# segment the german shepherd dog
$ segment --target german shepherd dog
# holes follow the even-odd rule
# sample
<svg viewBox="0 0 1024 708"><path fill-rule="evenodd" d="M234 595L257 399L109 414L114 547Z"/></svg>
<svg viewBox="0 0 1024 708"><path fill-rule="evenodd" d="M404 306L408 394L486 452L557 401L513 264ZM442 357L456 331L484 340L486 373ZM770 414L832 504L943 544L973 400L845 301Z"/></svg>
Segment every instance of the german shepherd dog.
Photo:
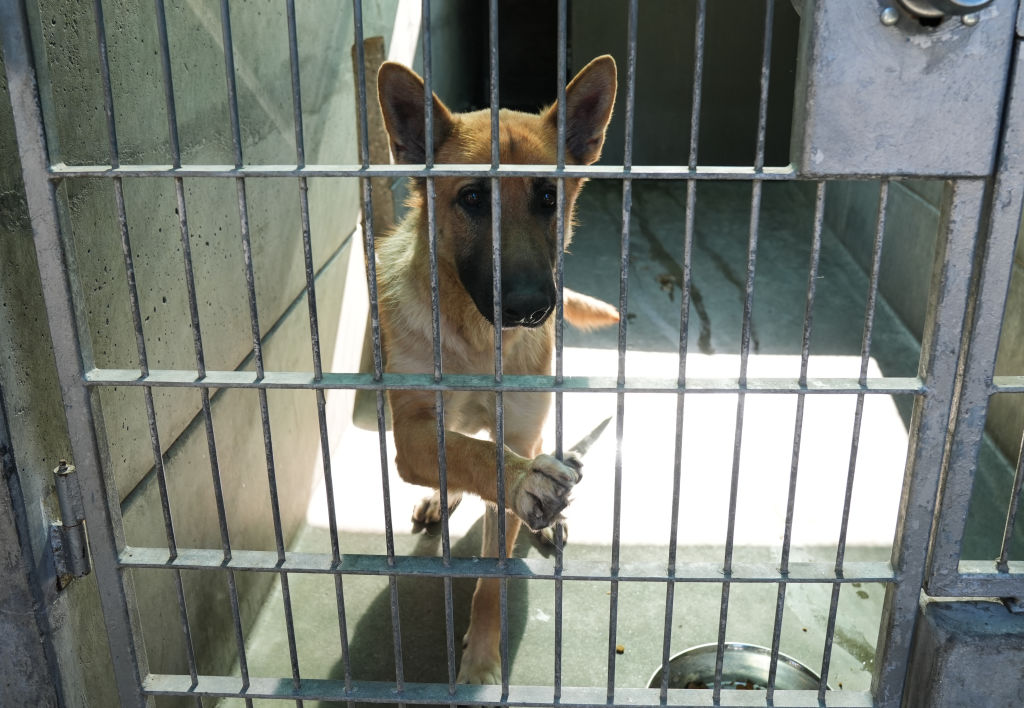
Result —
<svg viewBox="0 0 1024 708"><path fill-rule="evenodd" d="M489 177L435 177L435 219L442 361L446 373L485 374L494 373L494 326L491 194ZM556 304L556 182L548 177L501 178L500 194L502 369L508 375L550 375L555 333L551 314ZM398 373L433 372L433 338L426 188L422 178L410 180L409 214L376 247L380 312L387 371ZM580 480L579 468L541 453L541 431L551 402L548 394L508 392L504 396L506 552L510 553L522 521L536 532L558 522L574 485ZM433 135L425 136L423 80L406 66L388 62L381 66L377 79L380 104L396 163L424 164L428 138L437 163L491 163L490 110L455 114L433 95ZM496 417L494 392L448 391L444 393L445 450L450 509L469 491L489 503L483 530L483 555L497 557L497 451L494 441L469 437L484 430L495 438ZM566 163L589 164L599 159L616 92L616 64L609 55L589 62L566 89ZM405 482L439 487L435 398L434 392L393 390L389 391L398 471ZM500 683L499 580L480 579L475 590L458 678L461 683ZM557 104L535 115L503 109L499 115L499 158L505 164L555 164L557 151ZM587 328L617 323L619 314L610 304L564 289L564 316L571 324ZM438 521L442 510L438 492L415 508L412 520L423 524ZM566 214L570 216L583 179L565 179ZM571 241L571 219L567 217L564 244Z"/></svg>

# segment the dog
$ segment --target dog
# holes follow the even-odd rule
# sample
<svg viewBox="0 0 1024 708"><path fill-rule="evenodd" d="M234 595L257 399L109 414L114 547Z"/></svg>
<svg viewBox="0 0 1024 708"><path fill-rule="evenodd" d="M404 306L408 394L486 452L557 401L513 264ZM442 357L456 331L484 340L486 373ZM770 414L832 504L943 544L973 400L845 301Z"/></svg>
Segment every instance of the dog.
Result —
<svg viewBox="0 0 1024 708"><path fill-rule="evenodd" d="M490 374L494 372L494 327L491 186L489 177L434 177L437 271L442 363L445 373ZM551 375L554 334L557 188L553 177L508 177L500 180L502 371L509 375ZM433 372L433 327L426 188L423 178L411 179L407 216L376 245L380 321L387 372L397 373ZM579 465L563 462L541 452L541 431L550 406L549 394L510 392L504 394L506 553L510 553L522 521L535 532L556 523L580 477ZM447 390L444 394L445 448L450 509L469 491L489 503L484 519L482 555L497 557L497 466L495 393ZM615 61L607 54L588 63L566 87L566 164L591 164L600 157L617 87ZM390 390L389 395L398 472L407 483L439 487L435 392ZM378 71L378 96L395 162L420 165L426 161L423 80L402 64L387 62ZM499 579L479 579L475 592L458 675L459 683L500 683ZM453 114L434 94L432 144L435 163L491 163L490 110ZM535 114L501 109L499 116L499 162L509 164L555 164L557 152L557 104ZM582 329L617 323L618 310L601 301L564 288L564 319ZM413 522L424 524L441 520L441 498L437 492L414 509ZM570 244L573 207L583 179L565 178L565 245ZM491 441L470 437L482 431L490 433Z"/></svg>

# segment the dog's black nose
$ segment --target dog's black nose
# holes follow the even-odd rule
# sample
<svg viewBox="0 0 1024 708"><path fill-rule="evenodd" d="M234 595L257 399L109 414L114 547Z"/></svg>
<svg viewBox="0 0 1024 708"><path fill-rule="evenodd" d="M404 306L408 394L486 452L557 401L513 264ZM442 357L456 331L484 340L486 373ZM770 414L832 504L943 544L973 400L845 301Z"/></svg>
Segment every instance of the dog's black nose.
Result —
<svg viewBox="0 0 1024 708"><path fill-rule="evenodd" d="M502 326L507 327L536 327L540 325L546 320L553 308L553 304L546 294L539 292L518 292L514 291L505 295L502 313Z"/></svg>

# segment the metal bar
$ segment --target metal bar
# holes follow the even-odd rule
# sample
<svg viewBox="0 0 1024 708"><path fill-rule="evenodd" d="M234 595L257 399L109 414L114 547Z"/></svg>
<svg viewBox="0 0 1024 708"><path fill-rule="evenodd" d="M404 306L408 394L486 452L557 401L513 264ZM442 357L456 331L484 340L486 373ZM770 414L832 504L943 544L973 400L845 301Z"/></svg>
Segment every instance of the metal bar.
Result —
<svg viewBox="0 0 1024 708"><path fill-rule="evenodd" d="M615 677L617 636L619 583L617 577L620 561L622 488L622 446L624 422L624 392L619 391L616 397L616 447L613 488L613 516L611 546L611 560L612 576L609 594L609 618L607 660L607 702L612 703L615 697ZM617 381L620 385L625 381L626 369L630 238L632 199L632 181L625 177L622 182L622 220L619 279L619 316L617 350L618 360ZM630 0L627 11L627 52L626 97L624 128L624 173L631 169L634 137L637 46L638 0Z"/></svg>
<svg viewBox="0 0 1024 708"><path fill-rule="evenodd" d="M990 215L975 302L971 313L970 346L967 352L946 478L940 490L940 520L931 538L927 590L947 595L978 594L976 589L960 589L958 564L978 457L983 438L990 393L1024 392L1024 377L993 376L1012 272L1024 199L1019 186L1024 180L1024 54L1018 51L1014 58L990 206Z"/></svg>
<svg viewBox="0 0 1024 708"><path fill-rule="evenodd" d="M301 96L300 73L296 23L296 17L294 0L286 0L286 17L288 32L289 54L289 61L292 95L294 132L297 166L304 166L305 162L304 129Z"/></svg>
<svg viewBox="0 0 1024 708"><path fill-rule="evenodd" d="M397 556L393 561L384 555L343 554L340 562L333 561L329 554L291 552L284 562L279 561L274 551L236 550L226 562L219 550L183 548L172 559L165 548L129 546L118 555L118 565L125 568L245 571L386 576L473 577L507 577L552 580L560 576L564 580L608 581L617 578L623 581L664 583L670 580L709 583L733 582L742 583L777 583L784 579L791 583L817 584L836 581L843 583L870 582L892 583L897 578L889 562L848 562L843 577L837 579L831 562L793 562L787 576L781 576L775 562L754 563L736 562L730 575L723 574L720 562L694 562L680 565L672 576L667 574L664 563L658 561L621 563L617 569L605 561L564 560L560 573L556 573L556 560L540 557L508 558L503 566L498 558L473 558L453 557L447 566L440 557L418 556Z"/></svg>
<svg viewBox="0 0 1024 708"><path fill-rule="evenodd" d="M148 373L148 360L132 250L127 220L122 180L116 177L113 183L121 243L140 370ZM177 553L174 527L153 396L151 387L144 387L143 391L159 495L169 553L173 556ZM119 165L118 143L106 37L106 30L101 0L95 0L93 9L95 22L111 160L111 165ZM174 571L173 576L186 659L190 677L194 684L198 679L196 660L185 595L180 572ZM201 708L201 700L197 698L195 704Z"/></svg>
<svg viewBox="0 0 1024 708"><path fill-rule="evenodd" d="M952 407L963 327L966 314L971 272L963 264L972 263L985 204L985 180L964 180L948 183L944 193L942 215L937 243L932 295L923 339L920 372L928 384L926 393L916 399L911 421L907 465L899 511L902 523L897 526L892 555L892 565L899 570L899 582L894 586L887 587L872 684L880 708L900 705L920 591L924 577L927 551L944 455L944 446L937 443L945 438Z"/></svg>
<svg viewBox="0 0 1024 708"><path fill-rule="evenodd" d="M770 83L770 71L773 34L774 10L775 0L766 0L765 5L763 50L761 67L757 138L754 166L755 171L759 171L764 167L766 134L768 94Z"/></svg>
<svg viewBox="0 0 1024 708"><path fill-rule="evenodd" d="M560 382L564 374L564 260L566 245L566 200L564 179L558 178L556 182L556 253L555 276L556 295L555 312L555 379ZM566 85L568 69L567 47L568 39L568 17L567 0L558 0L556 104L556 168L564 169L566 162ZM562 393L555 393L555 458L563 459L563 425L564 403ZM556 644L556 663L560 662L561 647ZM556 683L561 679L556 676Z"/></svg>
<svg viewBox="0 0 1024 708"><path fill-rule="evenodd" d="M689 313L691 304L692 266L697 181L689 180L687 184L687 195L685 208L683 250L681 262L682 280L680 287L680 311L678 380L673 477L673 486L668 557L668 574L673 577L676 572L679 514L682 478L681 479L685 397L684 393L687 389L686 364L688 352ZM705 34L707 7L706 0L698 0L695 10L693 89L691 100L689 170L696 169L698 151L705 42ZM662 656L662 680L660 688L662 700L667 703L670 677L669 664L671 653L675 582L667 582L666 587Z"/></svg>
<svg viewBox="0 0 1024 708"><path fill-rule="evenodd" d="M97 587L119 699L124 706L145 706L149 704L141 689L141 678L150 671L139 631L131 578L119 570L117 558L124 545L123 530L116 510L118 494L112 479L106 479L102 468L98 435L94 422L93 396L81 382L87 365L81 356L82 351L65 261L55 187L47 177L48 160L45 133L29 39L30 33L23 3L3 1L0 5L0 40L28 210L34 234L34 244L61 395L67 420L69 440L83 488L83 500L93 566L100 581Z"/></svg>
<svg viewBox="0 0 1024 708"><path fill-rule="evenodd" d="M439 281L437 259L436 187L433 177L426 177L425 183L427 214L428 254L430 269L432 332L433 375L436 382L441 382L443 367L441 340ZM450 508L448 489L444 401L443 391L438 390L435 395L435 414L438 463L438 488L441 516L441 533L442 557L447 564L451 559ZM454 603L450 578L444 580L445 629L449 692L455 693L456 669L454 623ZM422 56L424 80L424 135L433 136L433 94L432 45L429 31L424 31L422 39ZM432 138L424 141L426 168L432 167L434 160L434 147ZM422 0L421 16L429 19L431 15L430 0Z"/></svg>
<svg viewBox="0 0 1024 708"><path fill-rule="evenodd" d="M77 178L158 178L181 177L210 178L259 177L351 177L360 178L397 177L552 177L621 180L626 174L621 167L606 165L567 165L561 169L554 165L505 164L495 167L488 164L439 164L427 169L426 165L404 164L377 164L365 166L346 164L316 164L310 165L276 164L248 165L240 168L229 165L206 164L170 165L121 165L115 168L107 165L71 166L61 163L47 167L50 180ZM633 179L661 180L666 179L686 180L795 181L798 175L790 167L767 167L758 172L747 166L698 166L693 169L683 166L637 165L630 168L628 176ZM844 175L843 179L867 179L878 175Z"/></svg>
<svg viewBox="0 0 1024 708"><path fill-rule="evenodd" d="M494 345L494 384L500 384L503 376L502 345L503 317L501 239L501 180L493 175L490 180L491 200L492 279ZM496 173L500 164L499 52L499 13L498 0L488 0L488 54L491 167ZM496 481L497 525L497 556L501 565L507 561L507 529L505 487L504 393L498 388L495 392L495 434L497 477ZM507 580L502 579L499 584L499 605L501 685L503 695L509 691L509 646L508 633Z"/></svg>
<svg viewBox="0 0 1024 708"><path fill-rule="evenodd" d="M817 185L812 239L801 344L801 363L799 381L806 383L809 360L814 308L820 258L821 238L823 233L826 183L820 180ZM795 416L793 442L783 542L780 559L780 574L786 576L789 572L793 525L798 478L805 399L805 394L797 394L797 407ZM786 581L779 583L772 637L767 693L769 701L774 696L787 587Z"/></svg>
<svg viewBox="0 0 1024 708"><path fill-rule="evenodd" d="M742 385L746 382L752 330L752 315L754 286L762 191L763 182L755 180L752 185L749 241L740 350L740 369L739 380ZM774 0L767 0L765 4L765 23L760 83L759 112L754 172L759 172L763 169L772 35ZM728 513L728 523L725 545L724 570L729 573L733 561L736 508L738 500L740 461L745 403L745 394L741 390L737 399L735 433ZM731 587L728 582L723 582L722 589L717 651L713 692L716 701L720 699L722 687L722 672Z"/></svg>
<svg viewBox="0 0 1024 708"><path fill-rule="evenodd" d="M1018 458L1013 482L1011 495L1008 504L1008 509L1000 551L997 561L997 571L1004 573L1009 571L1009 556L1017 514L1019 510L1022 488L1024 484L1024 434L1022 434L1022 441L1018 454Z"/></svg>
<svg viewBox="0 0 1024 708"><path fill-rule="evenodd" d="M84 374L84 383L89 386L141 386L219 389L223 388L399 390L484 391L569 392L578 393L678 393L677 377L627 376L622 384L614 377L567 376L559 385L553 376L506 375L497 387L491 375L445 374L440 382L435 382L431 374L411 374L389 373L376 378L372 374L326 373L318 380L308 372L267 371L261 380L251 371L206 371L200 376L196 370L151 369L147 376L137 369L93 369ZM863 392L867 395L925 394L927 390L922 379L915 377L872 378L863 382L850 378L811 378L804 385L798 379L780 378L748 378L744 385L735 378L706 378L688 377L685 390L689 393L735 393L760 394L805 393L809 395L837 395Z"/></svg>
<svg viewBox="0 0 1024 708"><path fill-rule="evenodd" d="M556 226L557 242L556 251L555 368L555 381L560 384L564 381L564 260L566 244L566 207L565 180L559 177L556 181ZM557 134L556 169L563 170L566 164L566 84L568 77L568 0L559 0L557 11L557 27L556 128ZM553 702L561 702L562 690L564 629L563 615L564 605L564 582L561 576L564 563L564 544L563 525L555 523L553 540L555 549L553 676ZM562 459L564 442L563 433L564 411L563 392L555 392L555 458Z"/></svg>
<svg viewBox="0 0 1024 708"><path fill-rule="evenodd" d="M1024 393L1024 375L1003 375L1001 376L993 376L991 384L989 388L992 393Z"/></svg>
<svg viewBox="0 0 1024 708"><path fill-rule="evenodd" d="M259 324L258 309L251 244L245 178L237 178L236 183L242 252L253 349L253 359L257 377L262 377L264 370L261 329ZM267 393L264 388L258 391L258 399L266 465L268 489L276 549L279 560L285 560L286 554L281 515ZM225 61L225 70L235 163L240 167L243 161L242 143L241 139L229 8L226 0L222 0L221 7L222 31ZM301 683L290 590L287 574L282 572L279 576L293 684L297 689ZM290 0L288 4L290 30L294 30L294 6Z"/></svg>
<svg viewBox="0 0 1024 708"><path fill-rule="evenodd" d="M289 688L289 684L273 678L258 678L245 691L252 698L346 701L364 701L368 703L394 703L397 699L409 704L427 704L448 705L454 702L464 705L514 706L519 707L552 705L553 699L551 687L510 686L507 696L499 685L458 685L455 696L450 695L442 684L408 683L397 695L392 684L383 682L358 681L347 691L342 682L323 679L311 679L305 682L301 691ZM145 680L145 691L151 695L200 695L212 697L237 698L240 689L237 678L202 675L198 688L190 692L182 676L151 674ZM706 690L675 689L669 692L669 704L676 708L709 708L713 705L723 708L749 708L757 697L742 691L729 691L719 703L712 704ZM572 687L566 688L558 705L567 708L590 708L604 704L603 689ZM829 693L824 708L872 708L874 704L870 693L853 691L835 691ZM657 689L619 688L619 704L647 708L662 708ZM776 705L808 708L819 705L807 691L778 691Z"/></svg>
<svg viewBox="0 0 1024 708"><path fill-rule="evenodd" d="M205 361L192 262L187 214L182 177L175 177L174 180L186 286L194 345L197 374L201 377L205 374ZM180 166L180 149L165 9L163 0L155 0L157 25L168 125L172 164ZM224 560L231 559L231 548L213 426L209 389L200 389L201 403L204 422ZM247 684L249 679L238 595L233 571L226 574L240 669L243 684Z"/></svg>
<svg viewBox="0 0 1024 708"><path fill-rule="evenodd" d="M961 561L958 566L959 575L955 576L948 586L936 583L928 587L929 594L939 592L951 597L989 597L1012 598L1024 596L1024 563L1009 561L1007 573L998 573L995 561Z"/></svg>
<svg viewBox="0 0 1024 708"><path fill-rule="evenodd" d="M754 181L752 185L749 234L740 351L740 364L739 381L741 385L746 383L748 363L752 336L752 315L762 191L762 183ZM728 522L725 543L723 566L726 573L730 572L734 553L736 513L738 498L743 425L745 408L745 391L739 391L737 399L735 429L728 512ZM724 649L730 597L730 585L725 581L722 586L714 687L716 699L720 697L722 668L724 663Z"/></svg>
<svg viewBox="0 0 1024 708"><path fill-rule="evenodd" d="M166 23L166 14L163 0L155 0L157 25L163 83L165 95L165 107L168 123L169 147L172 160L172 168L181 168L180 154L179 133L177 124L176 107L173 87L168 35Z"/></svg>
<svg viewBox="0 0 1024 708"><path fill-rule="evenodd" d="M705 49L705 41L707 10L707 0L698 0L696 10L694 48L694 81L691 104L690 145L688 167L688 172L695 172L698 168L697 159L698 153L699 135Z"/></svg>
<svg viewBox="0 0 1024 708"><path fill-rule="evenodd" d="M889 180L881 180L880 187L866 307L862 337L859 381L865 381L869 364L875 314L877 305L889 188ZM835 568L837 577L842 576L855 478L865 399L863 393L857 393L848 464L847 477L837 547ZM834 583L832 590L826 628L819 687L819 698L823 697L827 686L837 619L841 585Z"/></svg>

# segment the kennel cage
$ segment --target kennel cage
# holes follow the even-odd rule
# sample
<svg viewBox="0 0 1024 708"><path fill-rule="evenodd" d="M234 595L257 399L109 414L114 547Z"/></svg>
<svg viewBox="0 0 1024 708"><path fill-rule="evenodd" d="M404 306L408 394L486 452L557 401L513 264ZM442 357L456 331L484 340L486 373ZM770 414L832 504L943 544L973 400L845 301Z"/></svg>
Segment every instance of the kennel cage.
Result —
<svg viewBox="0 0 1024 708"><path fill-rule="evenodd" d="M820 642L805 660L822 676L816 692L766 689L773 704L897 705L903 697L919 595L1011 597L1024 594L1013 534L1022 478L1018 441L1016 475L980 484L979 458L996 456L984 435L986 418L1010 420L993 438L1019 438L1020 361L1008 302L1020 213L1020 91L1014 3L1004 0L965 18L924 16L871 3L805 2L791 96L778 87L782 18L797 19L787 3L752 3L756 35L750 163L697 161L717 148L703 144L729 91L715 93L714 34L723 3L683 2L689 56L681 108L652 123L642 94L662 72L643 61L669 5L636 0L608 4L618 22L564 0L554 7L556 76L567 77L599 29L617 36L622 95L604 163L590 167L556 165L393 166L369 154L372 75L365 72L364 36L391 33L413 8L420 17L418 67L437 93L461 46L443 20L458 3L346 4L328 23L304 6L156 4L150 9L8 2L1 4L4 61L47 321L70 442L39 456L56 466L63 455L77 468L83 497L60 508L64 526L84 516L99 604L118 697L124 705L207 704L217 699L399 703L749 705L720 685L724 650L749 587L768 591L753 611L766 616L772 666L792 644L793 597L813 587L827 599L814 628ZM625 314L610 344L561 331L554 377L463 376L436 371L402 377L382 371L373 272L375 179L444 175L588 177L576 249L606 265L610 243L584 237L590 207L613 201L611 272L594 279ZM553 392L554 448L561 451L579 409L610 395L616 433L605 480L611 529L596 548L574 542L551 557L481 559L456 555L446 520L435 556L417 553L392 516L391 444L385 430L383 393L393 387L452 390ZM865 477L860 430L874 418L873 402L897 397L908 430L901 449L880 450L899 465L894 536L880 559L846 544L858 478ZM705 691L634 683L627 662L641 652L629 615L651 599L636 588L660 593L649 674L681 647L677 622L699 590L710 590L718 679ZM332 439L330 393L369 390L384 542L364 550L340 513L355 454ZM483 575L505 579L502 683L491 688L455 685L459 581ZM695 479L687 445L693 409L717 422L702 400L727 402L723 474L725 508L714 508L722 532L707 557L680 542ZM783 396L789 401L779 542L747 555L747 520L761 521L742 489L753 485L743 453L758 444L748 422L778 415L757 405ZM807 449L816 435L841 452L835 536L824 555L794 555L795 514L824 500L805 497ZM864 687L844 692L833 676L845 592L869 584L885 588ZM539 648L551 677L512 667L509 604L528 583L551 597L552 641ZM379 578L388 630L379 638L394 678L367 680L353 665L352 587ZM652 485L669 528L650 556L633 547L631 529L655 516L650 507L628 515L638 441L668 455ZM422 617L409 616L402 593L436 582L441 678L417 682L405 642ZM866 269L859 321L832 323L817 310L837 287L821 253L831 232ZM792 227L773 223L793 205L803 213L796 313L757 308L773 299L773 243ZM884 298L923 287L927 297L905 298L922 342L907 371L881 358ZM705 332L716 291L704 274L729 255L699 240L729 228L742 234L735 268L720 268L740 297L731 322ZM360 257L362 239L369 257L370 367L359 370L362 327L334 326L352 295L343 275ZM915 249L900 208L932 201L934 258L920 269L885 264L887 252ZM280 674L258 671L253 628L268 592L278 607L287 663ZM495 117L502 99L501 6L492 0L483 17L487 73L485 103ZM295 550L314 480L295 468L318 469L326 512L326 547ZM590 682L571 673L563 651L583 625L595 625L603 672ZM852 367L818 375L815 331L853 330ZM658 254L647 219L667 211L672 249L654 274L661 305L646 299L640 253ZM365 229L345 240L333 189L360 180ZM793 148L778 164L770 157L769 104L793 105ZM660 443L631 436L629 424L654 399L668 403L669 434ZM852 403L848 433L809 432L819 399ZM305 597L294 589L312 577L337 617L296 630ZM676 313L668 366L640 349L669 302ZM341 675L308 674L308 632L331 636ZM1000 512L993 563L966 551L991 508ZM758 358L772 346L768 323L797 334L782 373ZM333 94L351 44L357 53L353 96ZM708 225L706 214L738 213L740 226ZM86 579L62 589L90 609ZM603 350L592 373L574 351L588 347ZM5 384L5 423L19 429L10 405L19 388ZM96 695L110 695L101 672L81 680ZM646 152L666 122L681 136ZM332 71L314 71L322 47L335 51ZM730 354L725 371L700 357L715 350ZM203 101L204 92L227 81L225 95ZM303 355L282 348L289 339L303 342ZM795 190L794 202L775 201L783 188ZM5 433L22 468L17 435ZM60 646L51 661L70 669ZM678 188L660 197L651 184ZM565 604L579 587L583 604Z"/></svg>

